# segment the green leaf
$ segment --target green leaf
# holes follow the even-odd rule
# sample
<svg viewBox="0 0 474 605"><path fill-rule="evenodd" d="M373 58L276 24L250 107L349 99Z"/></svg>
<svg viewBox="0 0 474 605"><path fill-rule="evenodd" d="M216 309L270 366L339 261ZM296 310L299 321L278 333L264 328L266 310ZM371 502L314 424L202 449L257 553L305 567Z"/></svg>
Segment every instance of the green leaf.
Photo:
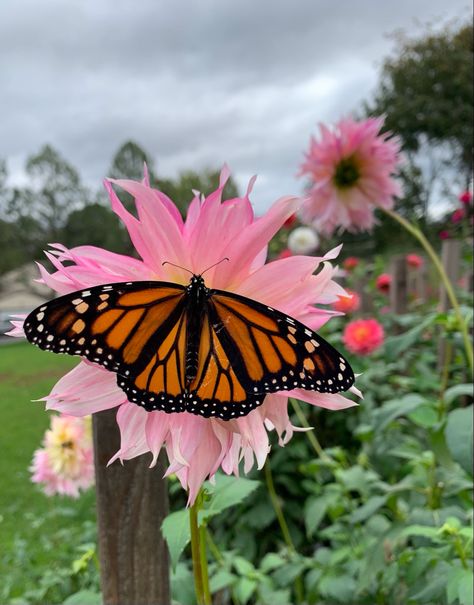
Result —
<svg viewBox="0 0 474 605"><path fill-rule="evenodd" d="M189 520L189 510L185 509L169 514L164 520L162 524L162 533L167 542L171 559L172 569L175 570L177 563L182 552L191 539Z"/></svg>
<svg viewBox="0 0 474 605"><path fill-rule="evenodd" d="M389 495L382 495L380 496L374 496L370 498L360 507L353 512L350 517L350 522L354 524L359 523L364 521L374 514L380 507L384 505Z"/></svg>
<svg viewBox="0 0 474 605"><path fill-rule="evenodd" d="M102 597L100 593L88 590L82 590L75 593L66 598L67 599L63 601L63 605L102 605Z"/></svg>
<svg viewBox="0 0 474 605"><path fill-rule="evenodd" d="M408 418L413 422L419 426L423 428L430 428L438 423L438 415L435 409L431 405L427 404L422 404L413 411L408 414Z"/></svg>
<svg viewBox="0 0 474 605"><path fill-rule="evenodd" d="M453 457L466 471L472 475L473 441L473 405L465 408L452 410L449 414L445 431L447 445Z"/></svg>
<svg viewBox="0 0 474 605"><path fill-rule="evenodd" d="M325 575L319 582L319 589L322 595L336 600L342 603L350 603L354 596L356 585L354 578L346 574L334 575Z"/></svg>
<svg viewBox="0 0 474 605"><path fill-rule="evenodd" d="M458 397L466 395L472 397L474 396L473 389L473 385L469 383L462 383L464 384L459 384L451 387L446 390L444 394L444 398L445 402L449 405Z"/></svg>
<svg viewBox="0 0 474 605"><path fill-rule="evenodd" d="M374 412L374 419L375 429L377 432L382 430L391 422L400 416L407 415L421 405L427 403L423 397L415 393L411 393L398 399L389 400L380 408Z"/></svg>
<svg viewBox="0 0 474 605"><path fill-rule="evenodd" d="M265 573L272 570L276 569L285 563L285 560L276 553L268 553L261 561L259 569Z"/></svg>
<svg viewBox="0 0 474 605"><path fill-rule="evenodd" d="M244 576L254 572L255 568L252 563L248 561L244 558L239 556L235 556L232 561L233 565L240 575Z"/></svg>
<svg viewBox="0 0 474 605"><path fill-rule="evenodd" d="M319 526L326 513L328 507L330 503L330 499L327 497L312 496L306 500L304 508L304 520L306 529L306 533L308 538L312 536Z"/></svg>
<svg viewBox="0 0 474 605"><path fill-rule="evenodd" d="M436 313L428 316L425 320L406 332L397 336L393 336L386 339L385 344L385 351L389 359L396 359L401 354L418 342L422 333L433 323L436 317Z"/></svg>
<svg viewBox="0 0 474 605"><path fill-rule="evenodd" d="M400 536L408 537L411 536L415 536L424 537L432 539L439 539L439 528L414 524L406 527L400 532Z"/></svg>
<svg viewBox="0 0 474 605"><path fill-rule="evenodd" d="M464 571L461 567L457 567L452 569L449 574L447 583L446 588L447 600L449 605L458 599L459 593L459 583Z"/></svg>
<svg viewBox="0 0 474 605"><path fill-rule="evenodd" d="M473 586L474 580L473 570L463 570L463 576L460 578L459 583L458 594L461 605L472 605L474 602Z"/></svg>
<svg viewBox="0 0 474 605"><path fill-rule="evenodd" d="M257 587L257 581L249 579L244 577L239 579L234 588L234 593L240 605L246 605L252 595Z"/></svg>
<svg viewBox="0 0 474 605"><path fill-rule="evenodd" d="M210 580L210 589L212 593L214 593L235 583L237 579L237 577L231 573L224 569L220 569Z"/></svg>
<svg viewBox="0 0 474 605"><path fill-rule="evenodd" d="M206 481L205 486L211 495L210 501L205 502L203 510L199 514L199 520L208 519L218 514L224 510L241 502L256 489L260 486L260 482L243 478L231 477L218 473L216 476L215 486Z"/></svg>

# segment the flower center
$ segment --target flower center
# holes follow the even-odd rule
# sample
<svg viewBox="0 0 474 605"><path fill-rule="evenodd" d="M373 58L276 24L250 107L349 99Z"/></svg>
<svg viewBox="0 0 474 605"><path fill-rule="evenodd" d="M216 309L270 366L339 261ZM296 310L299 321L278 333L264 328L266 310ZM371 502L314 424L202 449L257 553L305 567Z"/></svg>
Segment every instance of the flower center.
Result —
<svg viewBox="0 0 474 605"><path fill-rule="evenodd" d="M333 180L334 184L340 188L348 188L354 185L360 177L360 172L354 157L350 156L342 159L337 165L334 173Z"/></svg>

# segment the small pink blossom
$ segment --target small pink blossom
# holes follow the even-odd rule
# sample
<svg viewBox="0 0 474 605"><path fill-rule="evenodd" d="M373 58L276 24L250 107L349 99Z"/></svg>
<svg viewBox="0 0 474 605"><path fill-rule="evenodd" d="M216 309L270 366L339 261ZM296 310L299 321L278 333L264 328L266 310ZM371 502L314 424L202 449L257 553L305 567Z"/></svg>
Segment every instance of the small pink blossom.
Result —
<svg viewBox="0 0 474 605"><path fill-rule="evenodd" d="M407 263L410 267L415 268L419 268L424 265L424 261L422 257L414 253L406 255L406 259Z"/></svg>
<svg viewBox="0 0 474 605"><path fill-rule="evenodd" d="M195 195L184 221L177 208L167 196L144 183L127 180L110 180L105 183L113 210L123 221L140 258L133 258L86 245L70 249L55 243L46 254L55 269L52 274L40 265L42 280L61 295L103 283L146 280L159 280L189 284L189 273L163 261L186 268L197 274L216 263L205 275L207 287L231 291L259 301L294 317L316 331L337 313L325 307L346 293L334 280L336 269L330 262L339 255L340 246L322 256L289 256L266 264L268 243L286 221L298 211L301 199L289 196L281 198L261 217L255 217L249 198L254 178L243 197L222 201L222 193L230 172L224 167L218 189L205 198ZM76 416L82 416L115 407L121 436L120 448L111 461L129 459L151 451L150 466L155 464L161 448L165 447L169 462L166 474L174 473L188 492L188 502L193 503L203 481L221 468L227 474L238 474L241 460L246 473L255 463L262 469L270 448L267 431L275 430L281 446L288 442L297 428L292 425L287 410L288 396L296 397L313 405L335 410L357 405L342 394L325 394L298 389L268 395L262 405L245 416L229 421L198 416L187 412L170 414L159 411L148 412L127 400L125 393L117 386L116 375L92 363L81 361L78 366L59 380L45 400L48 408ZM137 217L124 207L113 189L113 185L120 187L135 199ZM230 261L218 263L226 256Z"/></svg>
<svg viewBox="0 0 474 605"><path fill-rule="evenodd" d="M455 223L459 223L460 222L464 219L466 214L465 213L464 209L460 208L454 211L451 216L451 222Z"/></svg>
<svg viewBox="0 0 474 605"><path fill-rule="evenodd" d="M377 289L385 294L389 292L392 281L392 277L390 274L384 273L383 273L376 278L376 285Z"/></svg>
<svg viewBox="0 0 474 605"><path fill-rule="evenodd" d="M337 297L339 299L332 304L332 308L339 312L346 313L350 313L355 311L360 308L360 297L357 293L350 290L346 288L347 295Z"/></svg>
<svg viewBox="0 0 474 605"><path fill-rule="evenodd" d="M59 494L77 498L81 490L87 489L94 484L94 474L93 453L90 417L78 418L64 415L58 416L51 416L51 427L46 432L42 443L43 447L35 451L31 467L32 481L41 485L46 495Z"/></svg>
<svg viewBox="0 0 474 605"><path fill-rule="evenodd" d="M466 190L458 196L460 197L458 198L460 202L467 206L471 204L472 200L473 199L472 194L470 191Z"/></svg>
<svg viewBox="0 0 474 605"><path fill-rule="evenodd" d="M347 271L351 271L355 269L360 263L360 260L356 257L347 257L343 262L343 268Z"/></svg>
<svg viewBox="0 0 474 605"><path fill-rule="evenodd" d="M400 141L398 137L390 137L390 133L382 133L384 118L371 118L357 122L350 118L339 121L332 130L321 124L319 141L313 137L310 142L310 147L300 171L300 175L308 175L310 179L309 196L301 212L303 219L314 224L319 233L330 235L338 228L353 231L372 229L375 223L374 211L377 207L391 209L394 204L394 197L400 195L401 189L394 177L400 163Z"/></svg>
<svg viewBox="0 0 474 605"><path fill-rule="evenodd" d="M445 230L441 230L439 233L439 235L440 239L445 240L449 239L450 238L450 234L449 231Z"/></svg>
<svg viewBox="0 0 474 605"><path fill-rule="evenodd" d="M384 331L382 326L376 319L361 319L350 322L346 327L343 334L343 341L348 350L355 354L364 356L370 354L381 346L384 341Z"/></svg>

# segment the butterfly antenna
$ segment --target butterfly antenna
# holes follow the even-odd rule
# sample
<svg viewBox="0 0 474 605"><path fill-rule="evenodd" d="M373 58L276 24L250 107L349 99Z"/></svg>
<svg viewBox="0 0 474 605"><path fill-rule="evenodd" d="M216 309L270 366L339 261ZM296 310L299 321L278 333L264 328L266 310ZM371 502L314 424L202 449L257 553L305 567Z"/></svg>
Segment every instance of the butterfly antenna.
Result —
<svg viewBox="0 0 474 605"><path fill-rule="evenodd" d="M193 275L195 274L190 270L188 269L173 263L168 261L164 261L163 263L162 261L162 266L168 264L177 268L179 268L188 272Z"/></svg>
<svg viewBox="0 0 474 605"><path fill-rule="evenodd" d="M224 258L217 262L207 268L200 274L201 276L206 272L216 266L225 261L229 261L230 260L228 257L224 257Z"/></svg>

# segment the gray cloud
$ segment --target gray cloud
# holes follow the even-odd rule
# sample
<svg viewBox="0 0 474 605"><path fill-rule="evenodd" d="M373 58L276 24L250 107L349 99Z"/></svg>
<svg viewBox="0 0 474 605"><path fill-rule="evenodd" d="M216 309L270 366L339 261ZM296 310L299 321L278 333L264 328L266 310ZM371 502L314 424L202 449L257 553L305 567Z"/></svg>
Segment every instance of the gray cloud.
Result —
<svg viewBox="0 0 474 605"><path fill-rule="evenodd" d="M295 177L302 154L318 121L331 120L358 109L376 83L378 66L393 44L385 35L397 28L416 30L415 19L423 23L469 15L469 6L465 0L417 0L380 3L376 0L338 0L300 0L294 3L244 0L237 3L214 0L191 1L123 0L70 0L66 3L61 0L22 0L0 4L0 112L3 117L0 156L11 158L10 166L14 179L21 179L20 162L47 141L56 146L81 172L88 185L98 186L118 145L132 137L151 152L163 177L190 168L217 167L227 160L241 187L254 172L259 174L254 196L256 207L262 209L280 195L301 191L302 185Z"/></svg>

